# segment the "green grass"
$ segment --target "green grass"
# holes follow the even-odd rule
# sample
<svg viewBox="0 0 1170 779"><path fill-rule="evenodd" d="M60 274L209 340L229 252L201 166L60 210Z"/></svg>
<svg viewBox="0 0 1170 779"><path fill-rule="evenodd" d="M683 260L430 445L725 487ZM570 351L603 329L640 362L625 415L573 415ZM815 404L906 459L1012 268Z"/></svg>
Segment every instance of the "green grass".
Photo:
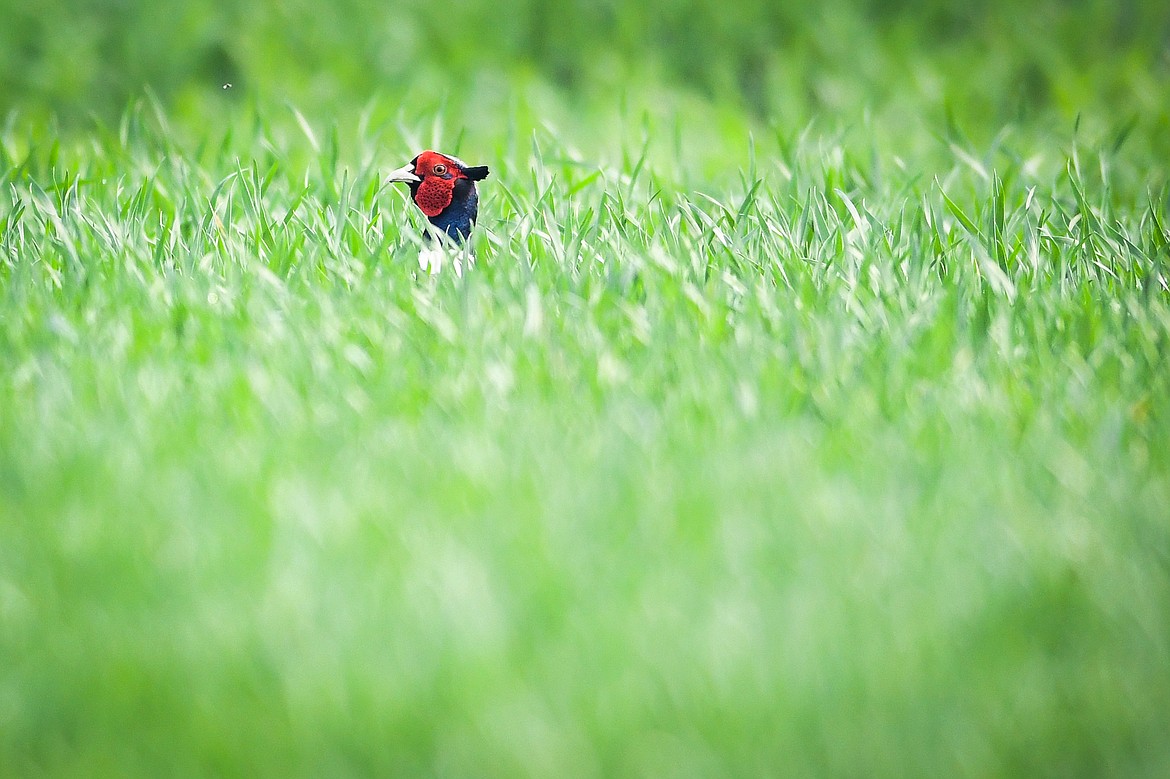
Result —
<svg viewBox="0 0 1170 779"><path fill-rule="evenodd" d="M1170 181L1167 160L1165 82L1121 64L1098 69L1130 87L1127 98L1083 92L1081 120L1056 105L973 123L903 82L872 104L794 123L658 81L602 98L517 71L510 81L443 100L423 87L337 115L284 108L255 94L207 113L139 106L115 124L65 128L15 114L0 134L0 776L1163 776L1170 772ZM427 145L488 165L473 273L425 277L416 266L418 215L380 178ZM963 91L987 72L930 60ZM1075 84L1074 69L1051 68L1052 83Z"/></svg>

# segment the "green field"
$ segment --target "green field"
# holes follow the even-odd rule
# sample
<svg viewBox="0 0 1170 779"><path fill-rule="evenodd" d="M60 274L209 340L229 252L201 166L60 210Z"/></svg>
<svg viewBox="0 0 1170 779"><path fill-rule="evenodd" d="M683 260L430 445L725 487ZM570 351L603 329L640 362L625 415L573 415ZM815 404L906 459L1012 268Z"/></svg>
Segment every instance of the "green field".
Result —
<svg viewBox="0 0 1170 779"><path fill-rule="evenodd" d="M0 391L0 777L321 776L484 777L1167 777L1170 766L1170 9L1160 2L827 2L788 9L760 1L463 3L451 8L357 2L264 4L0 3ZM427 276L417 266L420 214L384 177L425 147L487 165L473 272Z"/></svg>

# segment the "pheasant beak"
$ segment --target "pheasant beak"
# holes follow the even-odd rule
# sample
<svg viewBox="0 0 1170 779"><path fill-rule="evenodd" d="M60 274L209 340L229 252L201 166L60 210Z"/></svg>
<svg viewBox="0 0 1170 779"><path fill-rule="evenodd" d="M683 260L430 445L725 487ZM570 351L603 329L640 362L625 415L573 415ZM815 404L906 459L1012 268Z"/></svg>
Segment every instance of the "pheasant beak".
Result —
<svg viewBox="0 0 1170 779"><path fill-rule="evenodd" d="M392 172L388 177L387 182L419 182L423 179L413 173L414 163L412 162Z"/></svg>

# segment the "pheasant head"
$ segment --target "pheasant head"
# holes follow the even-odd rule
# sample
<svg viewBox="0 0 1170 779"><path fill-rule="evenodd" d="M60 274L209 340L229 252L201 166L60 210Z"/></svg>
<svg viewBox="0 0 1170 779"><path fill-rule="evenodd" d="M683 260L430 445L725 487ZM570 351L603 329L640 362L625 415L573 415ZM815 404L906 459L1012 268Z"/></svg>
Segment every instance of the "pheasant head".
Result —
<svg viewBox="0 0 1170 779"><path fill-rule="evenodd" d="M456 243L460 243L468 237L478 215L478 195L475 182L485 179L490 174L487 166L470 167L456 157L429 150L421 153L405 166L394 171L388 178L388 182L405 182L409 186L412 200L435 227Z"/></svg>

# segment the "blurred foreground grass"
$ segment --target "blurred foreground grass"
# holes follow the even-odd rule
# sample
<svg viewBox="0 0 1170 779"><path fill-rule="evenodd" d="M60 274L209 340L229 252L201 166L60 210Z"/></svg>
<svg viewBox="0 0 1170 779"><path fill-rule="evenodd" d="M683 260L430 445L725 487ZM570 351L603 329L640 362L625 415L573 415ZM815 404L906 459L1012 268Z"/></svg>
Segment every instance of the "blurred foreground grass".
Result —
<svg viewBox="0 0 1170 779"><path fill-rule="evenodd" d="M0 143L0 775L782 776L1164 776L1170 768L1170 415L1166 78L1154 68L1156 24L1102 47L1116 56L1078 66L1071 32L1037 68L1055 89L1014 115L1015 73L1040 56L973 28L963 40L978 59L952 64L928 43L939 15L901 13L877 27L849 27L854 52L897 38L956 94L988 95L986 115L911 80L880 88L830 67L808 71L849 99L813 119L801 93L760 113L747 91L711 92L685 75L622 83L620 100L602 93L506 48L471 90L424 79L373 98L345 85L301 96L302 115L241 84L243 98L176 90L112 120L66 125L14 113ZM415 270L415 214L380 178L425 145L489 164L475 273L427 278ZM643 68L616 40L622 74ZM747 30L715 28L726 51ZM1052 20L1042 3L1021 30Z"/></svg>

